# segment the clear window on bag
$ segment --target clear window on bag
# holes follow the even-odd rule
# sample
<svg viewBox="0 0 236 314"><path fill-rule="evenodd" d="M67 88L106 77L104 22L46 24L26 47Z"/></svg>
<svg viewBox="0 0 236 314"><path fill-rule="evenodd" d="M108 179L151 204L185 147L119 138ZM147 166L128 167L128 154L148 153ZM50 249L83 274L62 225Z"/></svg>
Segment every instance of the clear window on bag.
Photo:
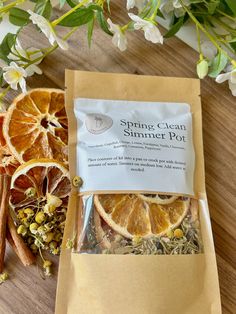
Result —
<svg viewBox="0 0 236 314"><path fill-rule="evenodd" d="M77 221L77 245L76 250L78 253L99 254L122 254L145 255L164 255L187 254L196 254L203 253L203 248L200 229L199 214L199 205L198 200L189 197L164 194L100 194L98 195L86 195L80 197Z"/></svg>

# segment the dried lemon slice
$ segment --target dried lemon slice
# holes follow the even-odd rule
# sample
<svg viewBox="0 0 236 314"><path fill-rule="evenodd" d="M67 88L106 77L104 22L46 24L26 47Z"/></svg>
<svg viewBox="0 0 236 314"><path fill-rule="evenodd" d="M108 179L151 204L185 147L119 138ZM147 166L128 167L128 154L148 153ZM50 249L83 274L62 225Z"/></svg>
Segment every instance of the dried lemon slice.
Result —
<svg viewBox="0 0 236 314"><path fill-rule="evenodd" d="M94 202L97 210L101 216L112 229L125 237L132 239L134 237L142 237L146 238L156 236L160 236L165 234L170 230L177 227L181 223L189 208L190 201L189 197L184 199L180 198L168 204L161 204L151 203L144 200L139 195L129 194L106 194L104 195L95 195Z"/></svg>

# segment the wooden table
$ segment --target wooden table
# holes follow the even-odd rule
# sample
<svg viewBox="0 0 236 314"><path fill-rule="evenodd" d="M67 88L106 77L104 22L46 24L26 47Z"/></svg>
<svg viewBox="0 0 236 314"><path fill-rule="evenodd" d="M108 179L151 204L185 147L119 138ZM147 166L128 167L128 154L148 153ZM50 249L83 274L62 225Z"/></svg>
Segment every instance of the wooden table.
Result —
<svg viewBox="0 0 236 314"><path fill-rule="evenodd" d="M209 78L202 82L202 99L206 178L206 182L216 250L222 300L223 314L236 314L236 166L236 99L231 95L227 84L219 85ZM179 40L175 38L166 41L163 46L153 44L146 42L141 32L129 34L129 49L123 53L114 48L109 37L99 30L95 29L93 43L91 49L88 48L85 28L81 28L69 41L70 47L69 51L58 50L46 58L41 65L44 75L36 76L28 81L30 88L41 87L64 88L64 72L65 68L93 71L118 72L166 76L191 77L196 77L195 66L198 57L197 53ZM46 280L41 279L40 271L37 267L23 268L12 251L8 250L6 260L7 269L12 279L0 287L0 314L50 314L54 312L54 307L56 288L56 278L57 274L56 267L54 276ZM47 45L46 39L42 36L33 36L31 27L22 34L22 40L30 46L38 47L39 43ZM124 15L121 10L121 0L113 9L114 20L125 22ZM9 102L15 94L11 93L9 97ZM56 266L59 259L55 258Z"/></svg>

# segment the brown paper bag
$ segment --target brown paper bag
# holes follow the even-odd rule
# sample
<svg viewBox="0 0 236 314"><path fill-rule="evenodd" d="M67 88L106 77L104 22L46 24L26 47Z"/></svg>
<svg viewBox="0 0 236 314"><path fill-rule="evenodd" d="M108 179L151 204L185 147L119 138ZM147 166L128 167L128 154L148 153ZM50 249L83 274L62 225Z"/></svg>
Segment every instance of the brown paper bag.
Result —
<svg viewBox="0 0 236 314"><path fill-rule="evenodd" d="M79 201L78 190L72 187L63 242L63 247L60 260L56 306L56 314L145 314L216 314L221 313L220 297L216 261L209 214L206 197L205 186L201 112L200 85L198 80L192 79L142 76L123 74L109 74L74 71L68 70L66 74L66 102L69 125L69 162L71 179L78 174L76 170L76 157L77 129L77 124L74 113L74 99L79 98L124 100L141 101L187 103L191 106L193 125L193 139L195 154L194 193L199 200L199 209L201 233L204 249L204 253L191 255L132 255L94 254L78 254L66 249L66 241L74 237L74 230L78 216Z"/></svg>

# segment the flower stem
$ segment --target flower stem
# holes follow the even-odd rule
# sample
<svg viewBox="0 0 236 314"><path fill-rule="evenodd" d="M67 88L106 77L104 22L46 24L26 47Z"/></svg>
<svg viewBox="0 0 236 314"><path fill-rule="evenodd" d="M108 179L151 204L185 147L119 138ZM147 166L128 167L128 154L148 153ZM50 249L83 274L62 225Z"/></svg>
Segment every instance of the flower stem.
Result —
<svg viewBox="0 0 236 314"><path fill-rule="evenodd" d="M231 62L234 61L224 49L222 49L222 48L215 39L205 28L197 19L193 14L184 4L182 0L180 0L180 2L182 6L188 14L189 16L192 20L199 28L210 40L213 44L218 50L220 52L226 55Z"/></svg>
<svg viewBox="0 0 236 314"><path fill-rule="evenodd" d="M229 19L235 22L236 22L236 18L229 15L219 9L216 10L216 11Z"/></svg>
<svg viewBox="0 0 236 314"><path fill-rule="evenodd" d="M204 59L203 58L202 50L201 46L201 42L200 33L198 25L196 25L197 40L198 44L198 48L200 56L200 60Z"/></svg>
<svg viewBox="0 0 236 314"><path fill-rule="evenodd" d="M16 6L20 4L25 2L25 0L17 0L5 6L0 9L0 14L5 13L7 13L11 8Z"/></svg>
<svg viewBox="0 0 236 314"><path fill-rule="evenodd" d="M53 45L51 48L50 48L41 56L33 60L23 67L26 68L32 64L33 64L43 59L48 55L54 51L58 48L58 44ZM63 40L67 40L79 27L79 26L72 28L72 30L66 34L63 38Z"/></svg>
<svg viewBox="0 0 236 314"><path fill-rule="evenodd" d="M157 4L152 15L151 14L150 20L152 20L153 21L156 17L157 13L161 3L161 0L158 0Z"/></svg>
<svg viewBox="0 0 236 314"><path fill-rule="evenodd" d="M10 89L10 85L8 85L4 90L1 94L0 92L0 100L5 97Z"/></svg>
<svg viewBox="0 0 236 314"><path fill-rule="evenodd" d="M75 11L79 8L83 6L85 5L83 4L85 4L90 0L83 0L74 7L67 12L57 19L51 22L51 24L53 27L57 25L65 18Z"/></svg>

